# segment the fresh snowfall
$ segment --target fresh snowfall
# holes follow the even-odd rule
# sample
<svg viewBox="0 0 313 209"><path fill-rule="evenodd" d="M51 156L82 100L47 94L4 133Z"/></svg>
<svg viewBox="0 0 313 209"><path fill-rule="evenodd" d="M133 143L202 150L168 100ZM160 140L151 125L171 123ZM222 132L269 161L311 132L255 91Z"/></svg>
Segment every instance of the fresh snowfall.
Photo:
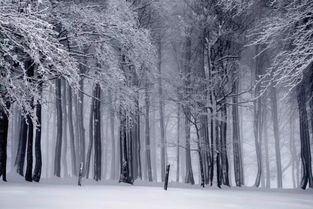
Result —
<svg viewBox="0 0 313 209"><path fill-rule="evenodd" d="M313 209L313 46L313 0L0 0L0 209L226 209Z"/></svg>

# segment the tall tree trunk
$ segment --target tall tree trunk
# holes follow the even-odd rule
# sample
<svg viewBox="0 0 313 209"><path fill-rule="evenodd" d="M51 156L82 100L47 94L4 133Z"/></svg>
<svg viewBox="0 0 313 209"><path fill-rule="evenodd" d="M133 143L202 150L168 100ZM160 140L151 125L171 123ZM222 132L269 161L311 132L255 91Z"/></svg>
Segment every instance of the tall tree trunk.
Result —
<svg viewBox="0 0 313 209"><path fill-rule="evenodd" d="M38 122L38 127L36 127L35 138L35 157L36 161L32 179L36 182L39 182L40 180L42 168L42 162L41 143L41 135L42 125L41 114L41 110L42 110L40 102L37 102L36 107L36 114ZM42 91L41 87L40 88L41 90L39 91ZM47 138L46 140L48 140Z"/></svg>
<svg viewBox="0 0 313 209"><path fill-rule="evenodd" d="M61 177L61 160L62 142L62 136L63 132L62 127L63 129L62 120L62 114L61 87L61 80L59 77L56 81L56 91L55 93L56 97L56 101L57 119L57 133L55 149L54 169L54 175L58 177Z"/></svg>
<svg viewBox="0 0 313 209"><path fill-rule="evenodd" d="M45 149L45 168L46 166L45 170L46 174L45 177L48 178L49 176L50 159L50 155L51 149L49 149L50 145L51 144L49 131L45 131L46 144ZM45 130L48 130L49 125L51 121L51 117L50 113L48 113L45 125ZM49 107L51 105L47 105L49 109ZM52 133L53 135L53 132Z"/></svg>
<svg viewBox="0 0 313 209"><path fill-rule="evenodd" d="M94 88L92 96L94 96L93 97L91 101L90 115L89 124L89 142L86 159L86 178L90 178L89 177L91 162L91 158L92 150L94 142L94 118L96 106L95 95L96 97L96 91Z"/></svg>
<svg viewBox="0 0 313 209"><path fill-rule="evenodd" d="M205 186L205 182L204 165L202 151L202 147L204 143L203 142L200 136L200 132L198 127L196 124L195 126L197 138L198 151L199 159L199 168L200 180L200 184L203 188Z"/></svg>
<svg viewBox="0 0 313 209"><path fill-rule="evenodd" d="M265 159L265 163L266 171L265 176L266 174L266 188L270 188L271 186L270 171L271 173L270 168L269 152L268 135L267 116L267 112L268 111L264 110L264 120L263 124L264 140Z"/></svg>
<svg viewBox="0 0 313 209"><path fill-rule="evenodd" d="M257 85L255 89L255 97L258 97L254 103L253 108L254 106L254 130L255 146L257 162L257 174L254 186L259 187L260 185L263 171L262 168L263 168L262 155L261 142L262 138L262 97L259 97L260 91L261 89L260 85ZM264 55L260 56L258 56L256 60L255 77L255 81L257 81L258 80L260 75L262 75L263 70L264 60L263 59ZM256 46L256 54L258 54L261 50L261 46Z"/></svg>
<svg viewBox="0 0 313 209"><path fill-rule="evenodd" d="M127 120L126 111L121 108L120 113L120 125L119 130L120 128L120 135L119 133L120 139L120 167L121 165L120 172L120 177L119 182L122 182L131 184L133 183L133 179L132 179L129 167L130 167L130 163L128 157L129 157L128 154L127 149L128 151L127 134Z"/></svg>
<svg viewBox="0 0 313 209"><path fill-rule="evenodd" d="M191 139L190 134L190 120L189 122L190 115L190 111L189 107L186 107L185 110L185 130L186 146L186 170L185 183L195 184L194 179L192 167L191 153L190 142Z"/></svg>
<svg viewBox="0 0 313 209"><path fill-rule="evenodd" d="M235 96L231 99L233 100L232 111L233 132L233 142L234 168L235 180L236 186L240 187L244 184L243 179L243 169L242 154L241 145L240 132L239 119L238 100L238 96ZM238 95L239 81L237 77L234 84L235 88L234 93Z"/></svg>
<svg viewBox="0 0 313 209"><path fill-rule="evenodd" d="M94 180L98 181L101 180L101 162L102 154L101 149L102 151L101 138L101 89L99 84L96 84L95 91L95 102L94 121L94 168Z"/></svg>
<svg viewBox="0 0 313 209"><path fill-rule="evenodd" d="M145 89L145 128L145 134L146 158L146 163L148 179L151 183L152 181L152 173L151 158L151 154L150 135L150 102L149 91L149 87L148 78L146 78Z"/></svg>
<svg viewBox="0 0 313 209"><path fill-rule="evenodd" d="M295 171L297 170L295 169L296 163L296 151L294 135L294 123L293 114L291 114L291 116L289 120L289 139L289 144L291 160L292 167L291 170L292 173L291 174L293 186L293 188L295 188L297 187Z"/></svg>
<svg viewBox="0 0 313 209"><path fill-rule="evenodd" d="M78 119L77 124L78 122L79 140L79 164L82 163L83 165L83 176L85 176L85 140L86 142L85 137L84 118L84 93L83 95L84 89L84 82L82 78L79 83L80 86L80 90L78 96L78 103L77 107L78 109L78 113L77 117ZM85 73L84 72L83 66L81 69L81 73Z"/></svg>
<svg viewBox="0 0 313 209"><path fill-rule="evenodd" d="M313 188L312 168L311 159L310 140L308 123L309 123L307 114L306 105L306 95L304 82L302 81L303 82L299 84L297 88L297 93L298 93L297 97L299 113L300 132L301 152L301 157L303 173L302 172L302 177L300 185L302 189L306 189L308 183L310 188Z"/></svg>
<svg viewBox="0 0 313 209"><path fill-rule="evenodd" d="M277 172L277 186L278 188L282 188L282 170L281 163L280 144L279 126L278 121L278 116L277 109L278 111L277 102L277 97L276 88L272 85L271 84L271 89L270 94L271 92L272 112L273 128L274 132L275 146L276 164Z"/></svg>
<svg viewBox="0 0 313 209"><path fill-rule="evenodd" d="M156 182L158 181L157 168L157 145L156 128L156 112L154 109L152 112L152 135L153 139L152 144L152 160L153 174L153 178Z"/></svg>
<svg viewBox="0 0 313 209"><path fill-rule="evenodd" d="M209 179L210 183L210 187L211 186L213 185L214 171L214 160L215 162L214 158L215 148L214 146L215 142L214 144L215 132L215 119L213 119L213 111L211 112L210 127L210 145L211 157L210 166L209 170L210 169L209 173L210 173Z"/></svg>
<svg viewBox="0 0 313 209"><path fill-rule="evenodd" d="M131 129L132 143L132 152L133 152L132 156L133 174L134 179L140 178L141 179L142 179L141 164L141 160L140 153L141 149L140 138L140 119L139 98L139 94L137 94L137 97L135 101L136 110L134 116L134 122Z"/></svg>
<svg viewBox="0 0 313 209"><path fill-rule="evenodd" d="M0 179L2 176L3 181L7 181L6 176L7 154L7 139L8 133L9 119L7 114L4 109L0 107Z"/></svg>
<svg viewBox="0 0 313 209"><path fill-rule="evenodd" d="M221 187L223 178L222 177L222 159L221 155L222 151L222 144L221 146L222 141L221 129L221 121L220 114L217 113L216 117L215 128L215 138L216 150L217 154L216 157L216 173L217 185L219 188Z"/></svg>
<svg viewBox="0 0 313 209"><path fill-rule="evenodd" d="M188 104L183 106L185 117L185 146L186 150L185 154L186 158L186 168L185 183L189 183L194 184L194 179L192 167L191 152L191 146L190 142L191 140L190 131L190 127L191 111L189 106ZM185 43L185 53L184 58L185 56L184 76L184 91L186 95L189 95L193 93L191 91L190 93L190 89L191 77L190 79L191 73L191 60L192 56L191 52L192 42L191 37L189 34L186 38Z"/></svg>
<svg viewBox="0 0 313 209"><path fill-rule="evenodd" d="M18 106L11 106L15 108L13 108L12 121L12 125L13 123L11 138L12 136L11 143L11 171L15 170L14 169L15 163L15 157L17 153L17 147L19 137L20 123L20 112L17 107Z"/></svg>
<svg viewBox="0 0 313 209"><path fill-rule="evenodd" d="M309 77L311 78L309 82L310 82L309 98L309 104L310 114L309 112L311 119L311 131L312 135L311 140L311 144L312 146L313 144L313 65L311 65L311 69L310 71L311 75ZM312 147L311 145L311 150L312 148Z"/></svg>
<svg viewBox="0 0 313 209"><path fill-rule="evenodd" d="M116 153L115 136L115 132L114 134L115 128L115 116L113 102L113 97L112 92L113 91L109 90L109 101L110 119L110 123L111 141L111 173L110 177L111 179L115 179L117 177L116 170Z"/></svg>
<svg viewBox="0 0 313 209"><path fill-rule="evenodd" d="M226 104L224 103L222 110L221 117L222 115L221 128L221 148L222 166L222 170L223 184L229 186L230 186L229 177L229 166L227 152L227 113Z"/></svg>
<svg viewBox="0 0 313 209"><path fill-rule="evenodd" d="M79 112L79 101L78 96L77 94L73 94L74 112L74 120L73 120L75 125L74 126L74 135L77 142L75 147L76 153L76 158L77 166L76 164L77 170L77 174L79 174L81 158L81 154L80 153L81 147L80 124L78 121L80 119Z"/></svg>
<svg viewBox="0 0 313 209"><path fill-rule="evenodd" d="M159 105L160 123L160 127L161 147L161 178L162 182L164 181L165 177L166 156L166 145L165 134L164 115L164 101L163 96L162 77L162 45L161 41L159 41L158 48L158 68L159 74L158 83L159 101Z"/></svg>
<svg viewBox="0 0 313 209"><path fill-rule="evenodd" d="M24 176L24 167L26 150L27 138L27 125L25 117L21 115L21 121L19 139L18 147L15 164L16 165L17 173L22 176Z"/></svg>
<svg viewBox="0 0 313 209"><path fill-rule="evenodd" d="M261 119L261 111L260 109L261 103L260 101L256 101L257 105L253 105L255 106L254 109L254 128L255 144L257 163L257 167L258 167L256 180L254 185L257 187L259 187L261 182L262 174L262 168L263 168L262 164L262 160L261 141L260 135ZM259 98L258 100L260 100Z"/></svg>
<svg viewBox="0 0 313 209"><path fill-rule="evenodd" d="M68 104L69 102L68 108L68 112L69 130L70 143L71 153L71 157L72 173L73 175L77 176L77 171L78 171L77 167L76 154L75 141L74 134L73 117L73 106L72 108L73 103L72 94L72 90L70 86L69 85L67 89L68 99Z"/></svg>
<svg viewBox="0 0 313 209"><path fill-rule="evenodd" d="M177 153L176 155L177 159L176 161L177 165L176 178L176 182L179 182L180 176L180 125L181 121L180 123L181 115L180 104L178 104L177 107L177 137L176 144L177 142L177 146L176 150L177 149L176 153Z"/></svg>
<svg viewBox="0 0 313 209"><path fill-rule="evenodd" d="M26 167L25 180L31 182L32 180L33 161L33 129L34 129L32 120L30 116L31 115L27 115L26 119L27 119L28 126L27 139L27 163Z"/></svg>
<svg viewBox="0 0 313 209"><path fill-rule="evenodd" d="M67 156L67 140L68 142L67 135L68 119L67 110L67 84L65 79L62 79L62 87L63 85L62 92L62 101L63 123L63 137L62 141L63 145L62 148L63 148L62 153L63 159L62 157L63 170L65 178L67 176L68 176Z"/></svg>

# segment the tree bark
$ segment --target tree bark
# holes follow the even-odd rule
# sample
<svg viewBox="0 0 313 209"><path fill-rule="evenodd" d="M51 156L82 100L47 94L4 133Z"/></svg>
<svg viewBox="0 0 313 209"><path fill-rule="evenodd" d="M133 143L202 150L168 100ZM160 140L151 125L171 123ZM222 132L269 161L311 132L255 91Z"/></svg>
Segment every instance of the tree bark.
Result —
<svg viewBox="0 0 313 209"><path fill-rule="evenodd" d="M41 143L41 134L42 126L41 113L42 107L41 109L41 104L38 102L36 106L36 114L38 122L38 127L36 127L35 138L35 160L36 158L35 168L33 173L33 177L32 177L35 182L39 182L40 181L42 166L42 162ZM41 86L40 88L42 88Z"/></svg>
<svg viewBox="0 0 313 209"><path fill-rule="evenodd" d="M33 161L33 129L34 129L32 120L30 116L31 115L27 115L26 119L28 124L27 141L27 163L25 176L25 180L31 182L32 180Z"/></svg>
<svg viewBox="0 0 313 209"><path fill-rule="evenodd" d="M67 84L65 79L62 79L61 81L62 87L63 85L62 92L62 102L63 124L62 130L63 128L63 135L62 144L63 142L62 151L62 156L63 156L62 160L64 176L68 176L68 172L67 157L67 140L68 142L67 133L68 121L67 102Z"/></svg>
<svg viewBox="0 0 313 209"><path fill-rule="evenodd" d="M180 123L181 123L180 121L181 117L180 104L178 104L177 107L177 139L176 143L177 143L176 153L177 153L176 155L177 159L176 161L177 165L176 178L176 182L179 182L180 176Z"/></svg>
<svg viewBox="0 0 313 209"><path fill-rule="evenodd" d="M195 126L197 138L198 151L199 161L200 178L200 184L203 188L205 186L205 182L204 165L202 151L202 147L204 143L203 142L200 137L200 131L196 123L195 122Z"/></svg>
<svg viewBox="0 0 313 209"><path fill-rule="evenodd" d="M165 176L166 156L166 147L165 134L164 115L164 102L163 97L162 78L162 45L161 41L159 41L158 48L158 68L159 74L158 83L159 101L159 105L160 123L160 127L161 147L161 178L162 182L164 182Z"/></svg>
<svg viewBox="0 0 313 209"><path fill-rule="evenodd" d="M61 159L62 143L62 139L63 129L62 131L63 126L62 123L63 123L62 119L62 114L61 87L61 80L59 77L56 81L56 90L55 94L56 96L56 100L57 120L57 133L55 149L54 169L54 175L58 177L61 177Z"/></svg>
<svg viewBox="0 0 313 209"><path fill-rule="evenodd" d="M71 156L72 174L76 176L77 176L78 169L77 168L76 154L75 141L74 134L73 117L73 107L72 90L70 86L69 85L67 89L68 99L68 104L69 102L68 108L68 112L69 130L70 145L71 151Z"/></svg>
<svg viewBox="0 0 313 209"><path fill-rule="evenodd" d="M151 158L151 154L150 135L150 102L149 91L149 87L148 78L146 78L145 91L145 138L146 144L145 142L146 148L146 163L148 179L151 183L152 181L152 173Z"/></svg>
<svg viewBox="0 0 313 209"><path fill-rule="evenodd" d="M306 107L306 95L304 82L302 81L303 82L299 84L297 88L297 99L299 112L300 134L301 149L301 153L302 169L303 169L301 181L300 186L302 189L306 189L308 183L310 188L313 188L312 168L311 161L310 139L309 132L308 119Z"/></svg>
<svg viewBox="0 0 313 209"><path fill-rule="evenodd" d="M283 184L282 183L282 171L281 162L280 143L279 127L278 120L278 116L277 109L278 111L277 102L277 97L276 88L272 85L271 84L271 89L270 94L271 92L272 111L273 128L274 132L275 146L276 164L277 172L277 184L278 188L282 188Z"/></svg>
<svg viewBox="0 0 313 209"><path fill-rule="evenodd" d="M151 155L152 153L152 160L153 174L153 178L156 182L158 181L157 168L157 145L156 128L156 112L154 109L152 112L152 122L154 122L150 125L152 125L152 138L153 136Z"/></svg>
<svg viewBox="0 0 313 209"><path fill-rule="evenodd" d="M293 186L293 188L295 188L297 187L295 171L296 171L295 166L296 168L296 151L294 135L294 120L292 114L289 120L289 143L290 153L291 159L290 159L292 163L291 168L291 174Z"/></svg>
<svg viewBox="0 0 313 209"><path fill-rule="evenodd" d="M225 101L223 105L221 112L222 110L221 117L222 115L221 128L221 154L222 166L222 170L223 184L227 186L230 186L229 177L229 166L227 152L227 138L226 140L227 134L227 111Z"/></svg>
<svg viewBox="0 0 313 209"><path fill-rule="evenodd" d="M190 116L190 112L189 107L186 107L185 114L185 127L186 147L186 170L185 183L195 184L194 179L192 165L191 157L190 142L191 138L190 137L190 122L189 120Z"/></svg>
<svg viewBox="0 0 313 209"><path fill-rule="evenodd" d="M259 96L261 88L258 84L255 89L255 97L259 97L255 100L253 104L254 110L254 130L255 146L257 162L257 166L258 170L257 169L257 174L254 186L259 187L260 185L263 171L262 152L261 146L262 136L262 97L260 97ZM255 75L255 81L257 81L262 74L264 62L263 57L264 55L260 56L258 56L256 60ZM258 54L261 49L261 46L256 46L256 54Z"/></svg>
<svg viewBox="0 0 313 209"><path fill-rule="evenodd" d="M109 101L110 119L110 123L111 141L111 175L111 179L115 179L117 175L116 174L116 165L115 167L116 161L116 153L115 136L115 132L114 134L115 128L115 116L113 102L113 97L112 92L113 91L109 90Z"/></svg>
<svg viewBox="0 0 313 209"><path fill-rule="evenodd" d="M79 159L80 163L83 163L83 176L85 176L85 140L86 142L85 137L84 118L84 93L83 95L84 89L84 82L82 78L79 83L80 86L80 90L78 94L78 103L77 107L78 109L78 113L77 117L78 119L77 124L78 122L79 140ZM85 70L83 68L85 67L81 67L81 73L84 73Z"/></svg>
<svg viewBox="0 0 313 209"><path fill-rule="evenodd" d="M239 119L238 100L238 96L235 96L231 99L233 100L232 111L233 132L233 141L234 169L235 180L236 186L240 187L244 184L243 179L243 169L242 154L241 145L240 130ZM235 82L234 86L235 86L234 94L238 94L239 83L238 79L233 82Z"/></svg>
<svg viewBox="0 0 313 209"><path fill-rule="evenodd" d="M264 114L263 133L264 131L264 143L265 157L265 161L266 173L265 171L266 179L266 188L271 188L271 184L270 173L271 173L270 168L269 151L268 136L267 115L267 111L265 110L263 114Z"/></svg>
<svg viewBox="0 0 313 209"><path fill-rule="evenodd" d="M96 84L95 91L95 101L94 120L94 167L94 180L98 181L101 180L101 162L102 154L101 149L102 151L101 138L101 93L101 89L99 84Z"/></svg>
<svg viewBox="0 0 313 209"><path fill-rule="evenodd" d="M7 139L8 133L9 119L7 114L4 109L0 107L0 179L2 176L3 181L7 181L6 176L7 154Z"/></svg>
<svg viewBox="0 0 313 209"><path fill-rule="evenodd" d="M120 112L120 128L119 126L120 132L120 167L121 165L120 172L120 177L119 182L130 183L128 184L133 184L133 179L131 175L129 167L130 167L130 165L128 153L127 151L129 146L128 147L127 138L127 118L126 111L121 109Z"/></svg>
<svg viewBox="0 0 313 209"><path fill-rule="evenodd" d="M90 114L89 125L89 142L86 159L86 178L90 178L89 177L91 162L91 155L94 142L94 118L96 106L95 95L96 97L96 91L94 88L93 92L92 97L93 95L91 102Z"/></svg>

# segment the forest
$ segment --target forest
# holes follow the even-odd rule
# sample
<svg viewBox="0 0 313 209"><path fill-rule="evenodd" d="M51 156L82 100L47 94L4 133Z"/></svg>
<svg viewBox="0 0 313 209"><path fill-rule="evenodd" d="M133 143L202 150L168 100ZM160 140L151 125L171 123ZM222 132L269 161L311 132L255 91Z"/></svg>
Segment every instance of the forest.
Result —
<svg viewBox="0 0 313 209"><path fill-rule="evenodd" d="M313 131L313 1L309 0L0 0L0 176L6 183L0 184L2 188L15 181L28 185L64 182L71 182L75 185L101 184L108 182L128 185L162 185L165 181L171 187L186 187L233 191L235 187L258 190L294 191L311 193L313 188L312 165Z"/></svg>

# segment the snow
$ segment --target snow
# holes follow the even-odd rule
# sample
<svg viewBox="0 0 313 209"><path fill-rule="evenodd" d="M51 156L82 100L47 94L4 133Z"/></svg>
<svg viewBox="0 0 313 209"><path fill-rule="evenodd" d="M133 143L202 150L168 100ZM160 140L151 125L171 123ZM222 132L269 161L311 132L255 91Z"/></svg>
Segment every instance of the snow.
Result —
<svg viewBox="0 0 313 209"><path fill-rule="evenodd" d="M102 182L98 184L89 182L81 187L76 186L74 179L70 181L66 181L63 179L57 183L53 180L40 183L26 183L18 182L0 183L0 208L5 209L94 209L194 209L259 209L312 209L313 205L312 190L303 191L301 190L274 190L266 191L249 188L225 188L221 189L213 188L209 188L202 189L198 186L186 186L179 184L169 183L169 191L164 191L160 184L142 186L146 183L138 183L135 186L115 183L117 182Z"/></svg>

